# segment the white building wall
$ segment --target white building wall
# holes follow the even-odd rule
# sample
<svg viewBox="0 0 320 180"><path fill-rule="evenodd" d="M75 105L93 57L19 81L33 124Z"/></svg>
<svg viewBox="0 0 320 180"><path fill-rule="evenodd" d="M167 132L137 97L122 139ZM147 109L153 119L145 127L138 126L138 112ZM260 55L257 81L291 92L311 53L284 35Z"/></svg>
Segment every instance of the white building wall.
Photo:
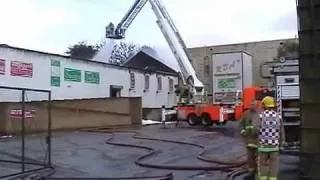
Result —
<svg viewBox="0 0 320 180"><path fill-rule="evenodd" d="M0 86L20 87L23 88L37 89L52 90L52 100L91 98L104 97L110 97L110 85L124 86L121 92L121 97L142 97L142 103L144 108L159 108L163 105L171 108L175 103L175 96L173 93L169 94L169 77L174 79L174 84L178 83L176 77L162 74L157 74L162 77L162 90L157 93L157 78L155 73L150 74L150 81L149 90L144 92L145 81L144 72L137 70L130 70L135 73L135 86L134 90L130 90L130 77L129 69L105 64L80 60L67 58L61 56L49 55L9 48L0 47L0 59L5 60L5 74L0 74ZM12 76L10 73L10 65L11 61L19 61L33 64L33 78L27 77ZM60 62L60 87L51 86L51 60L55 60ZM21 101L21 92L13 90L0 89L0 101ZM64 68L71 68L81 70L81 82L64 81ZM100 84L86 83L84 82L84 71L100 72ZM26 92L26 100L43 100L47 99L47 93Z"/></svg>
<svg viewBox="0 0 320 180"><path fill-rule="evenodd" d="M143 97L143 101L142 103L143 107L156 108L158 108L164 105L167 107L171 107L175 105L176 101L175 100L175 96L174 92L169 90L169 78L173 78L174 85L178 83L177 78L171 76L160 74L145 74L148 75L149 75L150 80L149 81L149 89L145 91L145 75L144 73L139 72L132 70L132 72L135 72L136 84L136 88L133 90L129 91L129 96L132 97ZM158 90L157 76L160 76L162 81L162 89ZM130 74L128 72L128 80L129 78Z"/></svg>
<svg viewBox="0 0 320 180"><path fill-rule="evenodd" d="M122 96L128 97L128 88L124 88L129 86L129 75L127 70L108 66L106 65L88 62L83 61L60 58L61 66L60 71L61 83L61 87L52 87L53 97L55 99L65 99L88 98L109 97L110 93L110 85L114 85L125 86L122 90ZM82 70L81 78L81 82L72 82L64 80L64 68L72 68ZM100 83L96 84L84 83L84 70L89 71L100 72ZM47 78L51 79L50 78L50 73ZM50 61L50 59L47 60Z"/></svg>

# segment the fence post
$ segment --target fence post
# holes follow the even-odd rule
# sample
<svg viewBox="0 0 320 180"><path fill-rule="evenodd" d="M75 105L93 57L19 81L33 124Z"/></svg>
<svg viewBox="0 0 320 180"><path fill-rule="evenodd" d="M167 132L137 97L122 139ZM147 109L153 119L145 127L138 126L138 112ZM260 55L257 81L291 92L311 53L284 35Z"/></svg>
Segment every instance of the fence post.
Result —
<svg viewBox="0 0 320 180"><path fill-rule="evenodd" d="M51 110L52 106L51 101L52 99L51 94L52 96L51 91L48 93L48 132L46 142L47 142L48 150L48 165L51 166L51 142L52 130L51 132L52 128L52 114Z"/></svg>
<svg viewBox="0 0 320 180"><path fill-rule="evenodd" d="M21 128L21 132L22 144L21 148L22 154L22 171L24 174L25 170L25 90L22 90L22 111Z"/></svg>

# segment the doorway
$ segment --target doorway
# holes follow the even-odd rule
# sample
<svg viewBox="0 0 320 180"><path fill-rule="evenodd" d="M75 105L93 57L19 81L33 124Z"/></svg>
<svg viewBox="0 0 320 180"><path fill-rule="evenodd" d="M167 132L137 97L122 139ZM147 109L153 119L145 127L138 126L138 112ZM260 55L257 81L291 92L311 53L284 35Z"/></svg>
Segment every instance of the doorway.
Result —
<svg viewBox="0 0 320 180"><path fill-rule="evenodd" d="M123 88L123 86L111 85L110 86L110 97L113 98L117 98L121 97L121 91Z"/></svg>

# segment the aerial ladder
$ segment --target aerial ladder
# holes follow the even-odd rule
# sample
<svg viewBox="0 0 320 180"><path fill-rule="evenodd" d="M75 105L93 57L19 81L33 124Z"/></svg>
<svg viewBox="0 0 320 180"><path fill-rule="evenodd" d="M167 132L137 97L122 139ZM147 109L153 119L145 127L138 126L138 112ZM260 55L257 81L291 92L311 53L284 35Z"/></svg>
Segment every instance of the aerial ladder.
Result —
<svg viewBox="0 0 320 180"><path fill-rule="evenodd" d="M189 95L186 101L188 103L201 103L202 101L204 86L202 82L197 78L196 73L191 63L191 59L186 49L186 46L181 37L178 31L170 17L164 6L160 0L136 0L129 10L122 19L119 24L115 27L113 23L110 23L106 28L106 37L112 39L124 39L127 30L133 21L148 1L150 3L155 14L157 18L157 23L167 41L168 44L179 65L180 69L180 77L182 81L183 85L180 89L187 90Z"/></svg>
<svg viewBox="0 0 320 180"><path fill-rule="evenodd" d="M161 0L135 0L133 4L117 26L111 23L106 27L106 38L118 40L120 39L124 39L127 30L133 21L148 1L150 3L153 11L157 19L156 22L167 42L179 66L179 82L180 82L176 91L179 99L175 112L178 120L185 120L191 125L196 125L201 124L208 127L214 123L219 124L225 124L226 120L234 118L234 112L226 111L223 107L218 104L205 104L204 101L205 97L204 92L204 84L199 80L193 67L190 55L188 54L186 46L179 32L168 13ZM242 109L243 103L234 109L238 109L238 118L242 112L243 108Z"/></svg>

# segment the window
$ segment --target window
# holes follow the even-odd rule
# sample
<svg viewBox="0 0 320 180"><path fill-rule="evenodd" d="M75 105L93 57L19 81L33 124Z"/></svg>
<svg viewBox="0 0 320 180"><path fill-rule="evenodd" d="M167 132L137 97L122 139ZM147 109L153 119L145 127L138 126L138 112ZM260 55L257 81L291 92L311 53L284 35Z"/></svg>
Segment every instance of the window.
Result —
<svg viewBox="0 0 320 180"><path fill-rule="evenodd" d="M130 72L130 89L134 89L135 87L135 76L134 72Z"/></svg>
<svg viewBox="0 0 320 180"><path fill-rule="evenodd" d="M172 78L169 78L169 92L172 92L174 88L174 83Z"/></svg>
<svg viewBox="0 0 320 180"><path fill-rule="evenodd" d="M157 89L158 91L162 90L162 81L161 76L157 76L157 83L158 85Z"/></svg>
<svg viewBox="0 0 320 180"><path fill-rule="evenodd" d="M149 90L150 82L150 76L149 75L145 75L145 83L144 90Z"/></svg>
<svg viewBox="0 0 320 180"><path fill-rule="evenodd" d="M111 85L110 86L110 97L112 98L116 98L121 97L121 91L123 88L123 86Z"/></svg>

